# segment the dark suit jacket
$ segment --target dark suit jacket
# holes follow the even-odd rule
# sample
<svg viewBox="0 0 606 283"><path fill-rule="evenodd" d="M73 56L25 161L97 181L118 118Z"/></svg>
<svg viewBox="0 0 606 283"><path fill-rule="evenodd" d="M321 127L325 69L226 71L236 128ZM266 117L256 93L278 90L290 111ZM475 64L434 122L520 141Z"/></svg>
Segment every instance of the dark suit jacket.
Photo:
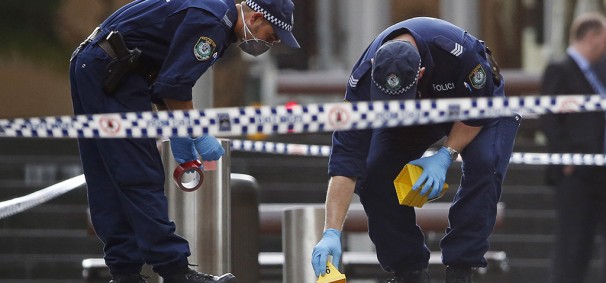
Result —
<svg viewBox="0 0 606 283"><path fill-rule="evenodd" d="M541 127L547 138L548 151L552 153L603 153L605 120L605 112L586 112L584 113L558 114L548 114L541 117ZM550 63L545 70L542 81L541 94L550 95L573 94L594 94L595 92L579 67L573 59L567 55L563 60ZM581 177L588 177L596 173L604 174L606 167L584 166L577 166L574 172ZM553 184L561 178L561 166L552 166L548 169L547 182Z"/></svg>

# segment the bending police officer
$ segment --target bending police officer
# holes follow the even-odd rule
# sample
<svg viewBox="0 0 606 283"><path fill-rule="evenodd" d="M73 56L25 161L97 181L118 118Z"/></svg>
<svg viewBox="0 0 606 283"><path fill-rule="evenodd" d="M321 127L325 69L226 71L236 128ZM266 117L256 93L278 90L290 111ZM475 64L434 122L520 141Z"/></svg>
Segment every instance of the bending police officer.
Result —
<svg viewBox="0 0 606 283"><path fill-rule="evenodd" d="M70 75L73 107L76 114L152 111L152 101L161 109L184 110L192 109L192 87L201 75L220 58L232 43L239 41L239 47L245 52L256 56L266 51L275 43L282 42L293 47L300 47L292 33L294 6L291 0L250 0L237 4L230 0L207 0L203 1L181 0L137 0L122 7L105 20L76 50L71 58ZM80 154L88 188L88 197L93 225L98 236L104 244L104 259L112 275L113 283L146 282L140 274L143 263L151 265L154 271L164 278L164 283L199 282L237 282L232 274L216 276L196 272L188 267L189 245L187 241L175 234L175 225L168 217L167 200L164 194L164 172L155 139L79 139ZM205 160L218 160L225 152L217 139L209 134L198 137L170 137L174 158L180 163L197 160L199 155Z"/></svg>
<svg viewBox="0 0 606 283"><path fill-rule="evenodd" d="M414 207L399 205L393 182L404 165L410 163L423 167L423 173L412 188L431 198L441 195L446 173L452 161L461 153L463 161L461 182L449 212L449 226L441 242L442 260L446 267L446 282L471 282L473 268L487 266L484 255L488 248L488 238L495 224L497 205L520 119L516 116L506 118L459 121L443 124L355 131L334 132L328 171L331 178L327 191L325 229L323 237L313 250L312 265L317 275L323 274L328 256L332 255L332 264L338 266L342 252L340 238L344 220L354 192L358 194L368 217L369 235L376 248L377 256L383 269L394 274L388 282L429 282L428 263L430 252L424 242L424 235L416 224ZM346 101L495 96L504 96L502 76L484 43L457 27L445 21L431 18L413 18L388 27L368 47L354 67L348 83L345 97ZM422 154L432 145L445 137L444 143L435 155L421 158Z"/></svg>

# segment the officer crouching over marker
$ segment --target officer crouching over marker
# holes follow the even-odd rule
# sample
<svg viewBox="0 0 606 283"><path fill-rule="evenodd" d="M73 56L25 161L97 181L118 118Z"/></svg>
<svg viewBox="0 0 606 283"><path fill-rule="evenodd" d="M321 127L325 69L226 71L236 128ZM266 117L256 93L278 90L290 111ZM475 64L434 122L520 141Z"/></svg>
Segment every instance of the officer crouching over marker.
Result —
<svg viewBox="0 0 606 283"><path fill-rule="evenodd" d="M430 252L425 244L424 236L416 223L414 207L399 204L393 182L405 164L414 164L424 169L412 189L431 199L442 193L447 169L460 152L463 160L461 181L449 213L449 226L441 243L442 261L446 267L446 282L472 282L472 268L487 266L484 255L488 248L488 238L495 224L497 205L519 123L519 116L510 117L429 125L367 130L338 131L334 133L328 171L331 177L326 198L326 219L323 237L313 250L311 263L318 276L324 273L328 256L332 256L332 264L338 267L342 253L340 238L345 217L354 192L358 194L368 218L369 236L375 245L378 259L383 269L391 273L390 283L429 282L428 263ZM432 18L412 18L389 27L372 42L354 67L346 90L345 99L351 101L398 100L407 99L494 96L504 96L502 79L497 67L483 43L459 28L445 21ZM446 136L445 141L435 155L421 158L426 149Z"/></svg>
<svg viewBox="0 0 606 283"><path fill-rule="evenodd" d="M274 43L281 42L295 48L300 47L292 33L294 6L292 0L247 0L238 4L231 0L136 0L122 7L105 20L73 53L70 66L70 76L74 113L81 114L151 111L153 101L160 109L179 110L192 110L192 87L202 74L220 58L231 44L236 42L243 51L255 56L267 51ZM230 273L219 276L208 275L190 269L188 259L190 253L188 241L175 234L175 224L168 218L167 201L164 192L164 174L160 156L154 139L79 139L79 149L88 188L88 197L92 222L99 238L104 244L105 261L112 275L112 283L134 283L147 282L140 273L143 264L151 265L154 271L163 277L165 283L234 283L237 279ZM217 139L209 135L198 137L170 137L174 157L180 164L201 159L209 161L220 159L224 151Z"/></svg>

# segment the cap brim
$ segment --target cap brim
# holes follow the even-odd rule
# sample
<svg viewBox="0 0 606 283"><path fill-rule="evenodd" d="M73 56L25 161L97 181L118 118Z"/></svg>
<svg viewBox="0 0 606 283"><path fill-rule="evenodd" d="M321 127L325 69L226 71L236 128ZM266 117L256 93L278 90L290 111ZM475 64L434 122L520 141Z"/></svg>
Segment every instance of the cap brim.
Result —
<svg viewBox="0 0 606 283"><path fill-rule="evenodd" d="M279 38L280 42L285 44L288 46L295 48L300 48L300 46L292 33L288 31L278 27L274 25L274 30L277 34Z"/></svg>
<svg viewBox="0 0 606 283"><path fill-rule="evenodd" d="M416 99L417 85L414 86L404 92L396 94L390 94L385 92L378 88L376 84L371 80L370 83L370 100L395 100Z"/></svg>

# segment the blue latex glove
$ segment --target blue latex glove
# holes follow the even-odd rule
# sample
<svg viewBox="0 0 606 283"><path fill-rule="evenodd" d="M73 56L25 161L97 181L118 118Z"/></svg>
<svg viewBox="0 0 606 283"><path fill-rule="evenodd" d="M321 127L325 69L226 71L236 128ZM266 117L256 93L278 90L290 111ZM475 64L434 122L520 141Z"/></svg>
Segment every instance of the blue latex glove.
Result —
<svg viewBox="0 0 606 283"><path fill-rule="evenodd" d="M214 136L210 135L205 135L198 138L194 139L195 148L202 157L203 161L211 161L218 160L225 152L220 143Z"/></svg>
<svg viewBox="0 0 606 283"><path fill-rule="evenodd" d="M419 166L423 168L423 172L411 189L417 191L421 185L425 183L420 194L425 195L431 188L431 192L426 196L430 199L437 197L441 194L445 180L447 170L452 161L449 152L445 147L441 147L437 153L431 156L418 159L410 162L410 164Z"/></svg>
<svg viewBox="0 0 606 283"><path fill-rule="evenodd" d="M170 137L170 143L174 159L180 164L184 163L189 161L198 160L198 154L195 147L194 140L188 137L183 138L181 137Z"/></svg>
<svg viewBox="0 0 606 283"><path fill-rule="evenodd" d="M328 255L332 255L332 264L337 268L338 268L342 252L341 243L341 231L331 228L324 231L322 239L318 243L313 249L311 263L317 278L321 275L325 275Z"/></svg>

